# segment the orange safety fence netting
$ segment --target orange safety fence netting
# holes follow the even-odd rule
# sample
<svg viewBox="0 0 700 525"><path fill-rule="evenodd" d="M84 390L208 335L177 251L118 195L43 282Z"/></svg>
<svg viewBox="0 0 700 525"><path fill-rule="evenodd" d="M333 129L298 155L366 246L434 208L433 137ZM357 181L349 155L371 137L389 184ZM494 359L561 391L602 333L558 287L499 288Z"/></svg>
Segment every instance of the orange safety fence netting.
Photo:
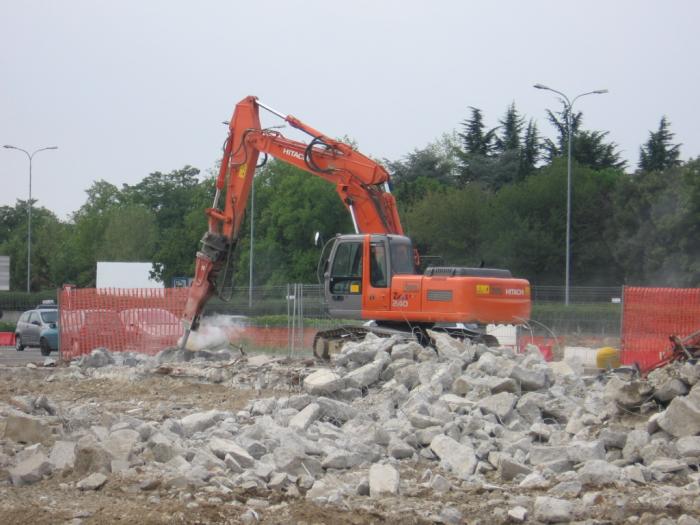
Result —
<svg viewBox="0 0 700 525"><path fill-rule="evenodd" d="M700 288L660 288L624 287L622 335L621 340L621 363L629 365L637 363L644 372L660 361L664 352L670 348L669 336L674 335L684 337L700 329Z"/></svg>
<svg viewBox="0 0 700 525"><path fill-rule="evenodd" d="M15 344L15 333L13 332L0 332L0 346L14 346Z"/></svg>
<svg viewBox="0 0 700 525"><path fill-rule="evenodd" d="M69 288L59 292L60 330L60 348L63 359L72 359L91 352L94 348L105 347L112 351L132 351L150 354L154 354L166 347L175 345L183 332L181 319L188 292L188 288L136 289L83 289Z"/></svg>

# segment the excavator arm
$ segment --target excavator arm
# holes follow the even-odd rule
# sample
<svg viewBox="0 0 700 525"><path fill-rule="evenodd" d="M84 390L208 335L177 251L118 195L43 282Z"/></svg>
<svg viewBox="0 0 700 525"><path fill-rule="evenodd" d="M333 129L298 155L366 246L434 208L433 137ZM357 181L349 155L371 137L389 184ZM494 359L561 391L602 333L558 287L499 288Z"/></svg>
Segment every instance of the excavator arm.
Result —
<svg viewBox="0 0 700 525"><path fill-rule="evenodd" d="M216 184L216 191L213 206L207 209L208 229L201 240L202 246L196 257L195 277L191 285L183 317L186 332L182 342L183 348L191 329L197 329L200 315L208 299L215 293L217 279L238 240L254 175L260 154L267 154L322 178L335 185L336 191L351 215L356 233L383 233L404 235L395 201L389 190L389 174L381 165L342 142L332 139L290 115L285 115L259 102L255 96L248 96L237 104L229 126L229 132ZM275 130L260 128L259 108L269 110L295 128L313 137L308 143L288 139Z"/></svg>

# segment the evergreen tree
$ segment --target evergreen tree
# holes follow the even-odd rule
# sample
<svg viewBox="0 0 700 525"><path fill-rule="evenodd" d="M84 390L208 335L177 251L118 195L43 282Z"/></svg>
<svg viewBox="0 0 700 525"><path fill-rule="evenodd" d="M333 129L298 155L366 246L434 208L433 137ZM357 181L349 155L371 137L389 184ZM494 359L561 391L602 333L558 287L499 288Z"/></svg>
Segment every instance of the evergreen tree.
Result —
<svg viewBox="0 0 700 525"><path fill-rule="evenodd" d="M571 114L571 131L573 135L572 148L572 158L580 164L596 169L618 168L623 169L627 161L622 160L615 142L605 142L608 132L581 130L582 118L582 111ZM557 113L547 110L548 118L557 131L558 136L555 142L549 139L545 140L544 147L547 159L550 163L557 157L568 155L568 148L569 132L567 124L567 107L565 107Z"/></svg>
<svg viewBox="0 0 700 525"><path fill-rule="evenodd" d="M500 153L513 150L519 150L521 146L521 133L524 126L524 118L518 114L514 101L507 109L503 118L499 121L500 125L500 133L495 140L495 150Z"/></svg>
<svg viewBox="0 0 700 525"><path fill-rule="evenodd" d="M672 140L675 134L670 131L670 123L664 115L660 121L658 130L655 132L650 132L648 141L640 149L639 169L643 171L661 171L668 168L678 166L682 163L679 159L680 153L680 144L672 144Z"/></svg>
<svg viewBox="0 0 700 525"><path fill-rule="evenodd" d="M528 123L522 143L522 148L520 158L520 180L533 172L541 154L541 142L538 133L537 127L532 118Z"/></svg>
<svg viewBox="0 0 700 525"><path fill-rule="evenodd" d="M480 109L470 106L471 116L467 120L463 121L462 125L464 132L458 135L462 140L464 153L472 155L480 155L487 156L492 152L495 135L495 129L484 132L483 116Z"/></svg>

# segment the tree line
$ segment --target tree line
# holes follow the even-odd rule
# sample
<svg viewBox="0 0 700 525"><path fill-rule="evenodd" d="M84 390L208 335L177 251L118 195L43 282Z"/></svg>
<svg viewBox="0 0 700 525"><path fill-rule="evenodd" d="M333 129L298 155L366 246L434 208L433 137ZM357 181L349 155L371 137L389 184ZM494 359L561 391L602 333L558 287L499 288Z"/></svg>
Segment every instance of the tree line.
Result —
<svg viewBox="0 0 700 525"><path fill-rule="evenodd" d="M382 159L390 173L404 228L429 264L504 267L536 284L563 284L564 271L568 127L565 110L548 111L548 119L556 134L553 139L543 138L535 121L521 116L514 103L509 105L495 127L487 127L482 110L470 106L458 129L396 160ZM571 114L573 147L572 254L572 285L609 285L700 286L700 158L680 161L680 150L665 116L640 147L638 166L631 172L607 132L584 129L582 112ZM59 220L51 211L32 202L32 290L52 289L67 283L88 287L95 285L96 261L153 261L155 277L170 287L175 276L192 276L198 243L206 227L204 209L212 204L215 177L187 166L169 173L153 172L137 184L119 187L100 179L88 189L86 202L66 221ZM271 160L255 176L254 285L316 282L319 250L311 241L316 230L326 238L353 230L351 221L331 185L285 163ZM18 200L14 206L0 206L0 254L11 256L11 289L22 290L26 282L26 241L28 201ZM237 284L247 285L250 241L249 212L235 258Z"/></svg>

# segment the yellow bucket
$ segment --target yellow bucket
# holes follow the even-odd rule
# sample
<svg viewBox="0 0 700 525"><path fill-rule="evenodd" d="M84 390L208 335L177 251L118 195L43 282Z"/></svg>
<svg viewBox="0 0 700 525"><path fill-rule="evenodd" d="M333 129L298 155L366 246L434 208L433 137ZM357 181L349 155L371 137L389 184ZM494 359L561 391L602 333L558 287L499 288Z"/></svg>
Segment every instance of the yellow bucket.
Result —
<svg viewBox="0 0 700 525"><path fill-rule="evenodd" d="M604 347L597 350L596 355L596 364L597 368L602 369L616 368L620 366L620 351L612 347Z"/></svg>

